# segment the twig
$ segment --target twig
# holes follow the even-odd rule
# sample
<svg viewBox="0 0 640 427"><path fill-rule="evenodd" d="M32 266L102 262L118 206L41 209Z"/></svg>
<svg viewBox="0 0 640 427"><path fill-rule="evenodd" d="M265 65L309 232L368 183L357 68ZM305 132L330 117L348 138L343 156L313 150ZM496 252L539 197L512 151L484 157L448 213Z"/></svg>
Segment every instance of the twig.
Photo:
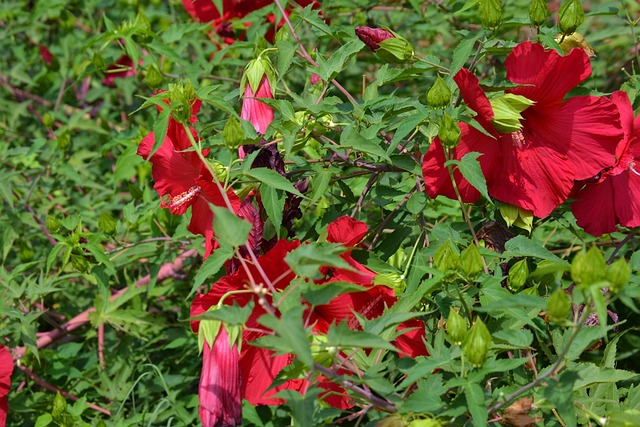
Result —
<svg viewBox="0 0 640 427"><path fill-rule="evenodd" d="M414 186L400 202L389 215L383 219L371 243L370 247L373 247L379 238L383 231L386 224L399 210L411 197L418 188Z"/></svg>
<svg viewBox="0 0 640 427"><path fill-rule="evenodd" d="M636 231L634 230L633 230L618 244L613 252L607 261L607 265L611 264L615 258L617 254L625 244L629 242L634 236Z"/></svg>
<svg viewBox="0 0 640 427"><path fill-rule="evenodd" d="M368 181L363 189L361 194L350 216L353 217L361 210L363 201L373 185L379 175L379 172L373 172L370 177Z"/></svg>

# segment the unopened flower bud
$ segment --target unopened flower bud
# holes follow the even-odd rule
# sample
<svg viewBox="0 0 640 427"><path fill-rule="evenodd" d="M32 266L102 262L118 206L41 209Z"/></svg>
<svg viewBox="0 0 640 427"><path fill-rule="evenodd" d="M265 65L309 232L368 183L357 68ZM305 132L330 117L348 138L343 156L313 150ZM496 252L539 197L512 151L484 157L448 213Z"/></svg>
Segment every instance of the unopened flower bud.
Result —
<svg viewBox="0 0 640 427"><path fill-rule="evenodd" d="M449 87L442 77L441 78L439 74L436 78L436 80L427 93L426 99L428 107L435 109L443 109L449 106L451 98L451 91Z"/></svg>
<svg viewBox="0 0 640 427"><path fill-rule="evenodd" d="M383 40L379 43L380 47L376 52L376 55L386 63L402 63L410 61L414 55L414 47L409 41L402 37L396 36L396 37Z"/></svg>
<svg viewBox="0 0 640 427"><path fill-rule="evenodd" d="M216 160L211 160L207 159L207 161L212 170L215 174L215 175L220 182L224 182L228 176L228 168L222 163Z"/></svg>
<svg viewBox="0 0 640 427"><path fill-rule="evenodd" d="M526 258L515 263L509 270L507 282L508 287L513 291L517 291L521 289L525 284L529 274L529 270Z"/></svg>
<svg viewBox="0 0 640 427"><path fill-rule="evenodd" d="M409 425L409 427L442 427L442 423L437 419L433 418L423 419L417 419L412 421Z"/></svg>
<svg viewBox="0 0 640 427"><path fill-rule="evenodd" d="M451 271L452 270L456 270L459 263L459 256L457 252L453 250L449 240L445 241L436 252L434 256L434 266L439 270L443 272Z"/></svg>
<svg viewBox="0 0 640 427"><path fill-rule="evenodd" d="M373 282L376 285L383 285L388 287L394 290L394 294L397 295L401 294L406 288L406 283L403 276L397 273L393 272L383 273L379 274L374 277Z"/></svg>
<svg viewBox="0 0 640 427"><path fill-rule="evenodd" d="M459 125L445 112L439 126L438 132L438 136L442 145L446 147L453 148L457 146L460 141L461 137L461 131Z"/></svg>
<svg viewBox="0 0 640 427"><path fill-rule="evenodd" d="M147 70L144 78L144 82L151 88L157 88L161 86L164 82L164 77L155 63L152 63Z"/></svg>
<svg viewBox="0 0 640 427"><path fill-rule="evenodd" d="M598 248L594 246L585 253L583 252L577 254L574 258L571 268L571 276L575 283L579 285L589 285L606 279L607 269L606 262L602 253Z"/></svg>
<svg viewBox="0 0 640 427"><path fill-rule="evenodd" d="M74 269L81 273L87 273L91 267L89 262L88 262L84 256L72 254L71 257L71 262Z"/></svg>
<svg viewBox="0 0 640 427"><path fill-rule="evenodd" d="M482 366L486 359L488 352L491 347L492 343L491 335L484 323L478 318L474 323L468 332L463 342L462 349L465 356L472 366L477 367Z"/></svg>
<svg viewBox="0 0 640 427"><path fill-rule="evenodd" d="M224 144L225 142L226 147L232 150L236 149L242 145L244 140L244 133L242 129L238 120L233 116L231 116L225 125L222 133Z"/></svg>
<svg viewBox="0 0 640 427"><path fill-rule="evenodd" d="M103 71L108 67L104 58L100 52L95 52L92 57L92 63L96 70Z"/></svg>
<svg viewBox="0 0 640 427"><path fill-rule="evenodd" d="M70 137L68 133L67 132L63 132L62 134L57 137L57 147L60 151L65 152L69 151L72 145Z"/></svg>
<svg viewBox="0 0 640 427"><path fill-rule="evenodd" d="M572 49L576 48L583 49L589 58L595 57L596 55L594 50L591 46L582 35L574 31L571 35L565 36L557 40L559 43L562 39L560 46L564 54L568 54Z"/></svg>
<svg viewBox="0 0 640 427"><path fill-rule="evenodd" d="M480 0L479 11L479 15L481 23L484 28L491 29L496 29L500 24L502 20L502 6L500 0Z"/></svg>
<svg viewBox="0 0 640 427"><path fill-rule="evenodd" d="M360 26L355 29L356 36L364 43L375 53L380 47L379 43L385 39L394 38L394 34L387 30L380 28L375 28L363 26Z"/></svg>
<svg viewBox="0 0 640 427"><path fill-rule="evenodd" d="M52 418L59 421L63 420L66 411L67 403L65 399L58 391L55 396L53 401L53 405L51 413Z"/></svg>
<svg viewBox="0 0 640 427"><path fill-rule="evenodd" d="M546 320L558 323L565 321L568 318L572 311L571 299L567 293L561 288L559 288L553 292L547 301Z"/></svg>
<svg viewBox="0 0 640 427"><path fill-rule="evenodd" d="M617 292L621 291L624 286L629 282L631 274L630 268L626 260L622 258L620 258L610 265L607 272L607 279L610 283L610 288L613 292Z"/></svg>
<svg viewBox="0 0 640 427"><path fill-rule="evenodd" d="M559 32L564 35L569 35L576 31L579 25L583 24L584 18L584 12L581 4L579 0L567 0L558 11L558 24Z"/></svg>
<svg viewBox="0 0 640 427"><path fill-rule="evenodd" d="M116 233L117 221L112 215L105 211L102 211L98 220L98 226L101 231L107 235L112 236Z"/></svg>
<svg viewBox="0 0 640 427"><path fill-rule="evenodd" d="M192 107L193 103L196 98L194 87L190 81L187 81L169 85L169 95L173 109L171 115L177 122L185 124L189 123L192 117Z"/></svg>
<svg viewBox="0 0 640 427"><path fill-rule="evenodd" d="M468 325L466 320L456 311L451 307L449 311L449 314L447 319L446 330L452 342L457 345L461 345L467 333L468 329Z"/></svg>
<svg viewBox="0 0 640 427"><path fill-rule="evenodd" d="M53 115L49 112L46 112L43 116L42 120L45 127L50 129L53 127L54 121Z"/></svg>
<svg viewBox="0 0 640 427"><path fill-rule="evenodd" d="M400 415L394 414L386 417L380 420L375 423L374 427L405 427L406 423L405 422Z"/></svg>
<svg viewBox="0 0 640 427"><path fill-rule="evenodd" d="M52 216L48 215L46 219L46 220L45 224L48 231L55 234L59 232L62 226L59 220L56 218Z"/></svg>
<svg viewBox="0 0 640 427"><path fill-rule="evenodd" d="M484 267L482 258L478 249L475 244L471 244L464 250L463 250L460 256L460 269L465 276L469 279L473 280L482 272Z"/></svg>
<svg viewBox="0 0 640 427"><path fill-rule="evenodd" d="M521 113L536 102L527 99L523 96L508 93L500 97L490 100L491 105L494 113L494 117L491 121L497 131L504 134L508 134L522 130L521 120L523 120Z"/></svg>
<svg viewBox="0 0 640 427"><path fill-rule="evenodd" d="M531 24L535 27L538 28L544 25L546 21L548 13L547 5L545 0L533 0L529 9L529 15Z"/></svg>

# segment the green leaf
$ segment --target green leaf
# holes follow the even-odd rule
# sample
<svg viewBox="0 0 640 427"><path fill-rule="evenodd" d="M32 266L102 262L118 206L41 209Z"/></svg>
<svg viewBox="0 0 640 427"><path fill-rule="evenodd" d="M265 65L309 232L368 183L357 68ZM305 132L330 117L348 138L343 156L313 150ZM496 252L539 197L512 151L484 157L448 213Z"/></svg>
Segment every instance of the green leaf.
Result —
<svg viewBox="0 0 640 427"><path fill-rule="evenodd" d="M35 427L43 427L47 426L53 422L53 418L51 414L41 414L37 419L35 423Z"/></svg>
<svg viewBox="0 0 640 427"><path fill-rule="evenodd" d="M275 332L277 336L265 336L253 342L259 345L268 347L276 351L280 354L294 353L307 368L313 367L313 359L307 333L303 326L303 315L306 309L304 306L300 305L289 310L281 314L281 318L274 317L270 315L265 315L259 318L258 322L266 327L271 329Z"/></svg>
<svg viewBox="0 0 640 427"><path fill-rule="evenodd" d="M262 168L254 168L242 173L246 176L252 178L262 183L275 189L283 190L303 198L305 196L299 192L289 180L273 170L261 167Z"/></svg>
<svg viewBox="0 0 640 427"><path fill-rule="evenodd" d="M487 408L485 404L484 392L482 388L479 384L469 382L464 385L464 393L467 404L474 426L479 427L487 426L488 412Z"/></svg>
<svg viewBox="0 0 640 427"><path fill-rule="evenodd" d="M318 74L323 80L328 81L332 80L336 74L343 70L347 61L364 47L364 44L358 39L352 39L335 52L333 52L329 58L325 60L322 56L317 55L316 59L318 63L318 69L317 67Z"/></svg>
<svg viewBox="0 0 640 427"><path fill-rule="evenodd" d="M352 283L337 281L317 285L312 282L305 282L302 292L303 298L313 306L328 304L332 300L339 295L351 292L359 292L363 291L363 287Z"/></svg>
<svg viewBox="0 0 640 427"><path fill-rule="evenodd" d="M470 57L473 51L474 46L476 42L479 38L483 36L483 32L477 32L474 36L463 39L453 51L453 57L450 68L449 75L452 78L463 67L465 63Z"/></svg>
<svg viewBox="0 0 640 427"><path fill-rule="evenodd" d="M631 380L638 377L638 373L625 370L601 367L591 363L579 363L571 368L571 371L577 373L579 377L574 384L574 389L585 387L598 383L615 383L621 381Z"/></svg>
<svg viewBox="0 0 640 427"><path fill-rule="evenodd" d="M551 261L566 267L570 267L570 264L550 252L546 249L537 241L530 239L523 235L519 235L507 241L505 245L505 251L502 256L517 257L523 257L530 256Z"/></svg>
<svg viewBox="0 0 640 427"><path fill-rule="evenodd" d="M196 274L191 290L188 296L189 299L194 293L207 279L216 274L217 274L227 260L231 259L235 251L233 247L229 245L223 244L213 252L204 262Z"/></svg>
<svg viewBox="0 0 640 427"><path fill-rule="evenodd" d="M322 242L302 245L288 254L285 259L296 275L308 278L317 279L321 277L319 270L322 267L332 267L355 271L340 255L348 250L344 246L337 244Z"/></svg>
<svg viewBox="0 0 640 427"><path fill-rule="evenodd" d="M248 222L240 218L236 215L228 210L228 209L210 204L210 206L214 213L213 226L214 232L221 242L233 247L237 247L243 245L247 240L253 226Z"/></svg>
<svg viewBox="0 0 640 427"><path fill-rule="evenodd" d="M340 323L331 325L331 326L327 334L327 340L329 345L344 348L367 348L382 349L392 351L397 351L395 346L378 336L367 332L351 330L345 321Z"/></svg>
<svg viewBox="0 0 640 427"><path fill-rule="evenodd" d="M579 378L575 372L569 371L565 371L557 378L550 378L546 380L548 384L542 391L543 396L551 402L556 408L561 418L564 422L566 427L576 427L576 417L573 392L574 384Z"/></svg>
<svg viewBox="0 0 640 427"><path fill-rule="evenodd" d="M284 206L286 197L284 192L273 187L264 185L260 189L261 199L268 217L270 219L276 230L280 230L282 223Z"/></svg>
<svg viewBox="0 0 640 427"><path fill-rule="evenodd" d="M492 203L493 203L488 193L488 191L485 178L482 172L479 161L477 159L483 154L476 152L471 152L464 155L460 161L451 161L451 163L456 164L463 177L475 188L480 192L485 199ZM450 162L446 162L445 165Z"/></svg>
<svg viewBox="0 0 640 427"><path fill-rule="evenodd" d="M194 320L216 320L229 325L245 325L252 313L255 305L253 300L250 300L248 304L242 307L235 303L232 305L223 305L215 309L203 313L197 316L191 317L187 320L193 321Z"/></svg>

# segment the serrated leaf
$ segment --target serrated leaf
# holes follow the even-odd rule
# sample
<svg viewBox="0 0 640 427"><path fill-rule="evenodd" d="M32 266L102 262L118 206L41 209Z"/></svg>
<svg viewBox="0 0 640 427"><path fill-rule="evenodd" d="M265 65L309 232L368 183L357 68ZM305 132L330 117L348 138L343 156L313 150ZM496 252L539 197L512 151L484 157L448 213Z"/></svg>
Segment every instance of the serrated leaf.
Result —
<svg viewBox="0 0 640 427"><path fill-rule="evenodd" d="M213 226L214 232L220 241L230 246L235 247L243 245L247 240L252 227L250 223L240 218L236 215L225 208L209 204L214 213Z"/></svg>
<svg viewBox="0 0 640 427"><path fill-rule="evenodd" d="M368 348L383 349L393 351L397 351L395 346L378 336L367 332L351 330L345 321L340 323L332 325L327 333L327 340L330 345L345 348Z"/></svg>
<svg viewBox="0 0 640 427"><path fill-rule="evenodd" d="M336 51L326 60L319 55L317 57L318 67L317 71L321 78L326 81L329 81L335 77L335 75L344 69L346 61L350 59L355 54L361 50L366 45L358 39L352 39Z"/></svg>
<svg viewBox="0 0 640 427"><path fill-rule="evenodd" d="M476 383L466 383L464 386L464 393L468 409L471 414L474 427L480 427L487 426L488 412L485 403L484 392L481 386Z"/></svg>
<svg viewBox="0 0 640 427"><path fill-rule="evenodd" d="M243 172L243 174L275 189L280 189L304 198L304 195L299 192L290 181L278 173L270 169L264 168L256 168Z"/></svg>
<svg viewBox="0 0 640 427"><path fill-rule="evenodd" d="M219 271L227 260L231 259L234 253L233 247L228 245L223 244L212 253L204 262L198 271L196 275L190 292L188 298L190 298L197 289L209 278L219 272Z"/></svg>
<svg viewBox="0 0 640 427"><path fill-rule="evenodd" d="M252 314L255 304L253 300L250 300L249 303L244 306L240 306L235 303L232 305L223 305L216 309L208 311L197 316L191 317L189 319L190 321L197 320L216 320L232 326L237 325L244 325Z"/></svg>
<svg viewBox="0 0 640 427"><path fill-rule="evenodd" d="M327 304L336 297L342 294L353 292L360 292L364 290L362 286L346 282L337 281L335 282L331 282L324 284L317 285L312 282L306 282L306 283L302 291L302 295L305 300L314 306Z"/></svg>
<svg viewBox="0 0 640 427"><path fill-rule="evenodd" d="M343 245L321 242L302 245L288 254L284 259L297 276L309 278L320 278L319 269L322 267L333 267L355 271L340 255L348 250Z"/></svg>
<svg viewBox="0 0 640 427"><path fill-rule="evenodd" d="M506 256L517 257L530 256L552 261L564 266L570 267L570 264L555 255L547 250L538 242L530 239L523 235L519 235L509 240L505 243L505 251L502 255Z"/></svg>
<svg viewBox="0 0 640 427"><path fill-rule="evenodd" d="M277 336L265 336L253 342L271 348L281 354L291 353L296 355L303 364L309 368L313 366L313 359L308 339L308 334L303 325L303 315L305 310L304 306L301 305L281 314L281 318L274 317L270 315L265 315L259 318L258 322L266 327L271 329L275 332Z"/></svg>
<svg viewBox="0 0 640 427"><path fill-rule="evenodd" d="M270 186L263 185L260 190L261 198L263 204L268 217L271 221L277 231L279 231L281 227L283 218L283 211L286 197L284 192Z"/></svg>
<svg viewBox="0 0 640 427"><path fill-rule="evenodd" d="M482 32L478 32L472 37L466 38L462 40L454 50L449 75L452 78L463 67L465 63L470 57L473 51L474 46L477 40L483 35Z"/></svg>
<svg viewBox="0 0 640 427"><path fill-rule="evenodd" d="M484 198L490 202L493 203L489 195L486 183L486 180L483 174L479 161L477 159L483 154L476 152L471 152L464 155L460 161L449 161L453 164L457 165L458 169L466 180L475 188L479 191ZM446 162L445 165L446 167L449 162Z"/></svg>

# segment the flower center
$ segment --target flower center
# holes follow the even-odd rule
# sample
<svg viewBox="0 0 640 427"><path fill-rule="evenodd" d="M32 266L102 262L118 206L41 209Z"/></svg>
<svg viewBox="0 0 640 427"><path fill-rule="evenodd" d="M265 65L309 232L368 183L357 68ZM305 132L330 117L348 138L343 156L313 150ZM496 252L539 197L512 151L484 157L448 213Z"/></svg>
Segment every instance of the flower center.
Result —
<svg viewBox="0 0 640 427"><path fill-rule="evenodd" d="M164 196L160 204L162 208L174 208L188 203L193 200L201 193L202 189L200 186L192 186L189 190L182 193L174 197L167 195Z"/></svg>
<svg viewBox="0 0 640 427"><path fill-rule="evenodd" d="M526 148L527 142L522 131L518 130L514 132L510 133L514 146L520 149Z"/></svg>

